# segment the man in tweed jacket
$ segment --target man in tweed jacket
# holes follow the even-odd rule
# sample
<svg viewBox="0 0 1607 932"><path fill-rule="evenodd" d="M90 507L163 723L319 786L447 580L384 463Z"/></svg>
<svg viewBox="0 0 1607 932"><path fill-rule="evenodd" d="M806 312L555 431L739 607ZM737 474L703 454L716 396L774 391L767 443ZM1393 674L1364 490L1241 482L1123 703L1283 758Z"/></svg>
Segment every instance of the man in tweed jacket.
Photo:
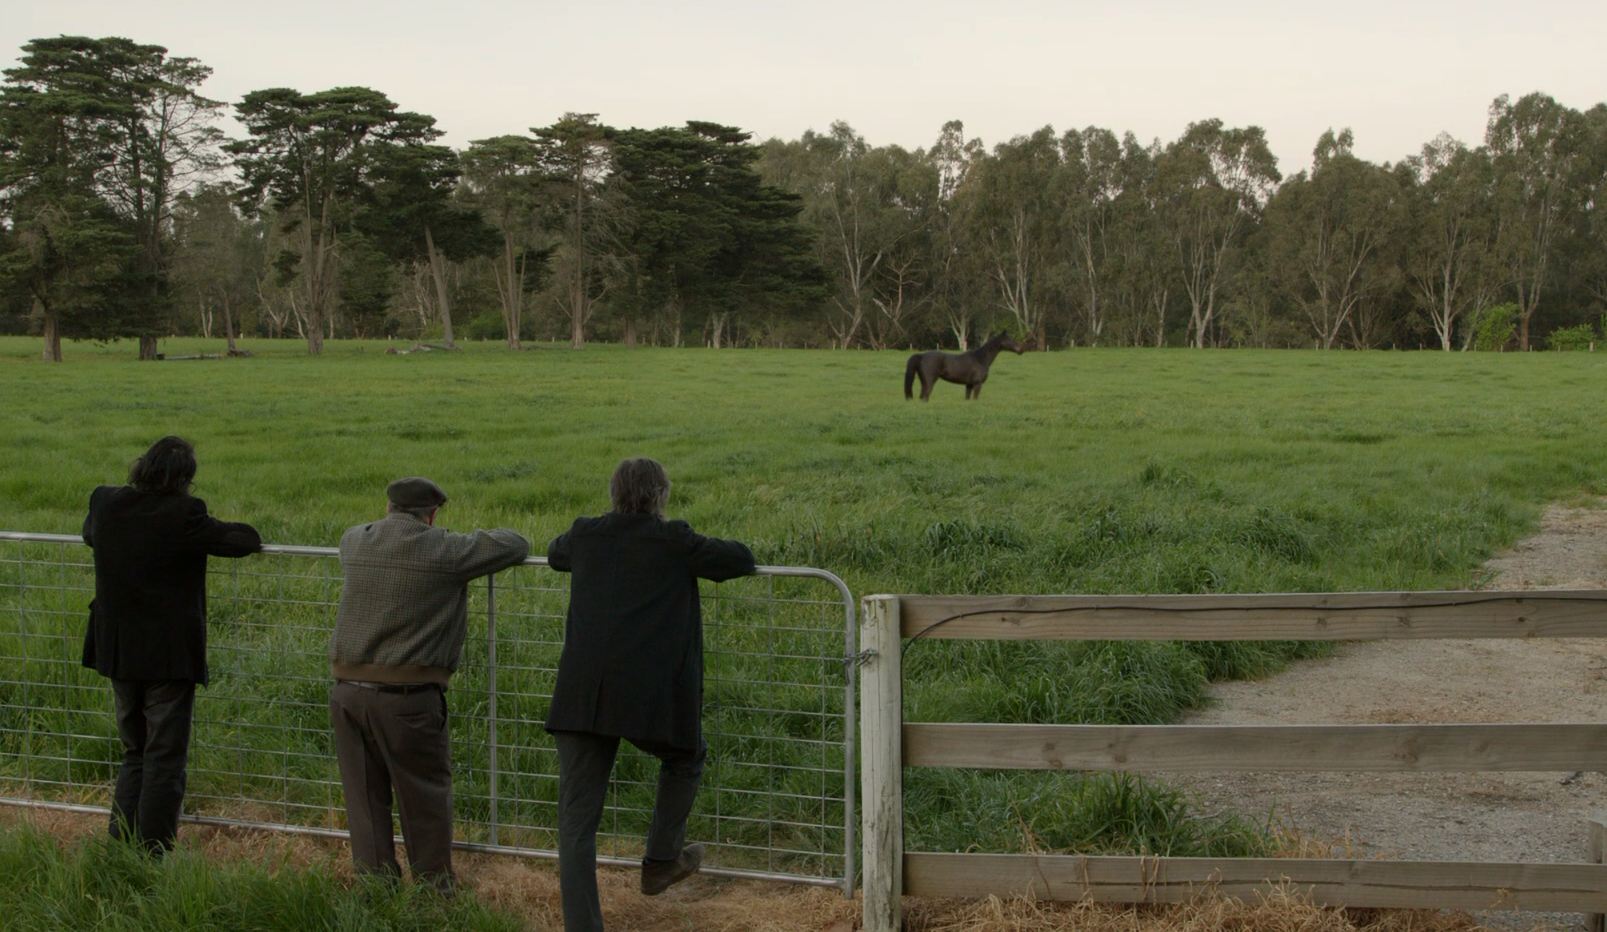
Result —
<svg viewBox="0 0 1607 932"><path fill-rule="evenodd" d="M413 477L394 481L387 487L388 511L383 519L348 529L339 542L344 581L331 648L334 683L330 703L336 750L345 799L354 861L359 872L399 877L391 820L392 789L400 805L401 826L413 875L449 892L454 882L451 865L452 818L451 769L445 688L459 662L466 633L468 581L523 562L530 550L527 539L506 529L457 534L433 526L436 510L448 500L438 485L428 479Z"/></svg>

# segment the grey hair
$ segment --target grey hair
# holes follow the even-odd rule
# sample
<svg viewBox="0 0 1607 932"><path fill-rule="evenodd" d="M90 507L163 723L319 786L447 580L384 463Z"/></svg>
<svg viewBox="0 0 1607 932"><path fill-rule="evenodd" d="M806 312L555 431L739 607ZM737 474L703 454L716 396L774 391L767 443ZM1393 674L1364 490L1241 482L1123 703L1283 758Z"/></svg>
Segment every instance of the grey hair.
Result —
<svg viewBox="0 0 1607 932"><path fill-rule="evenodd" d="M618 513L629 514L648 514L663 517L670 491L670 481L663 466L653 459L642 457L625 459L619 463L610 480L610 494L613 510Z"/></svg>
<svg viewBox="0 0 1607 932"><path fill-rule="evenodd" d="M414 507L401 506L393 502L387 502L387 513L402 513L410 515L421 520L428 520L429 516L438 510L438 506Z"/></svg>

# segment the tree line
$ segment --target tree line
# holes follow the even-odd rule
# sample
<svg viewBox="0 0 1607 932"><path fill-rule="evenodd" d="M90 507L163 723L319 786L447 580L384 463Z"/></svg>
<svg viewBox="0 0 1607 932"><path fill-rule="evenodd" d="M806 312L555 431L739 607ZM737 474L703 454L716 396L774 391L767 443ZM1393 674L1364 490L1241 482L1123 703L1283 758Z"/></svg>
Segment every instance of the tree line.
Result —
<svg viewBox="0 0 1607 932"><path fill-rule="evenodd" d="M245 136L228 140L217 126L226 106L199 93L210 67L124 38L61 37L30 40L0 86L0 332L38 333L47 359L60 360L62 338L133 339L146 359L166 334L221 336L232 351L239 333L300 338L317 354L326 338L392 336L433 341L563 339L679 344L867 347L969 345L978 334L1004 324L1039 345L1512 348L1593 346L1607 308L1607 105L1576 111L1541 93L1495 99L1481 145L1439 136L1395 165L1357 158L1350 130L1322 134L1308 166L1284 178L1260 128L1201 119L1168 144L1098 127L1040 130L988 147L951 121L928 147L872 146L847 124L757 144L740 128L702 121L651 129L611 127L591 113L450 149L431 116L405 111L373 88L254 90L232 106Z"/></svg>

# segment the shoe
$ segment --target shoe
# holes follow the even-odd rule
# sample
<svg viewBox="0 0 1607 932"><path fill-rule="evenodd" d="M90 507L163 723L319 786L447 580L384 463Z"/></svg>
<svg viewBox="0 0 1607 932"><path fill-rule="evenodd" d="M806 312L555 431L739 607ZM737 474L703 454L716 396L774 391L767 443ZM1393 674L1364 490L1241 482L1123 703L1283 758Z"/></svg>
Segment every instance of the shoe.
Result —
<svg viewBox="0 0 1607 932"><path fill-rule="evenodd" d="M641 876L641 892L648 896L655 896L663 892L671 886L699 871L704 853L704 847L701 843L685 847L679 856L673 860L648 862L643 864Z"/></svg>

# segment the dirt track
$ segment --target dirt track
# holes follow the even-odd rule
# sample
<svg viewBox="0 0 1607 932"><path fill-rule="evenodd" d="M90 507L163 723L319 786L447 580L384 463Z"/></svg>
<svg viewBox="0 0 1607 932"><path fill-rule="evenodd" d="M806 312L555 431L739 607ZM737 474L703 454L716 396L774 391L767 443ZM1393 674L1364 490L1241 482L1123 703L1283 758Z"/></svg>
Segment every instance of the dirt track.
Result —
<svg viewBox="0 0 1607 932"><path fill-rule="evenodd" d="M1587 818L1602 813L1607 780L1600 774L1508 774L1290 774L1172 775L1168 779L1193 791L1207 811L1231 811L1257 818L1271 816L1304 838L1358 855L1427 860L1589 861ZM1301 663L1264 681L1222 683L1212 687L1213 705L1186 720L1193 724L1285 724L1447 722L1492 723L1601 721L1607 681L1607 643L1578 640L1423 641L1373 642L1343 647L1334 658ZM1487 564L1483 588L1607 588L1607 501L1594 508L1552 507L1546 512L1540 532ZM1583 928L1577 916L1485 913L1479 918L1495 929L1552 928Z"/></svg>

